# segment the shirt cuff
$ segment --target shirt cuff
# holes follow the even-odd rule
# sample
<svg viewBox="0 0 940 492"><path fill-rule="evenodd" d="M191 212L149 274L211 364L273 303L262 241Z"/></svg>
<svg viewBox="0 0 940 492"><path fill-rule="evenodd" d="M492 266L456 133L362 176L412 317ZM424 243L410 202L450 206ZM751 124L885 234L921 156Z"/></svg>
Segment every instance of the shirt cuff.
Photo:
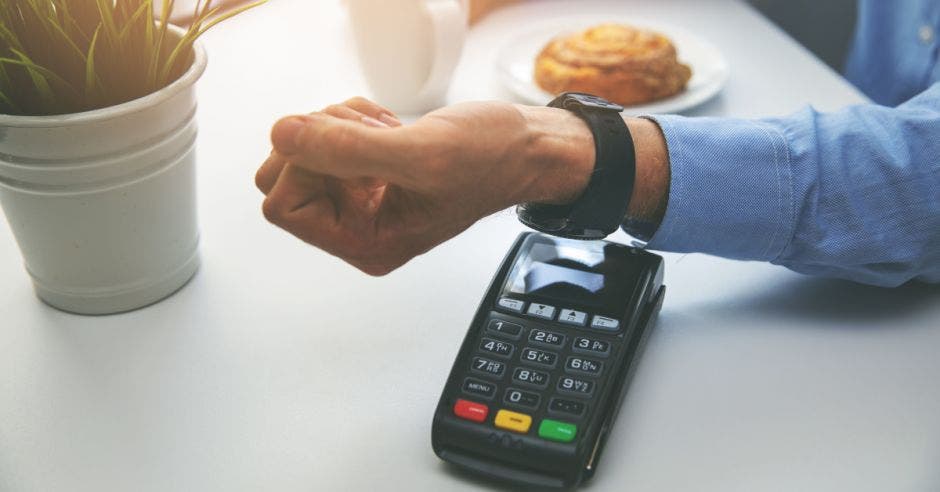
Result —
<svg viewBox="0 0 940 492"><path fill-rule="evenodd" d="M770 124L759 121L719 118L691 118L670 115L648 117L659 125L665 135L670 163L670 186L667 207L662 223L647 244L649 249L677 252L699 252L736 259L769 261L777 258L789 242L795 225L794 193L789 149L783 134Z"/></svg>

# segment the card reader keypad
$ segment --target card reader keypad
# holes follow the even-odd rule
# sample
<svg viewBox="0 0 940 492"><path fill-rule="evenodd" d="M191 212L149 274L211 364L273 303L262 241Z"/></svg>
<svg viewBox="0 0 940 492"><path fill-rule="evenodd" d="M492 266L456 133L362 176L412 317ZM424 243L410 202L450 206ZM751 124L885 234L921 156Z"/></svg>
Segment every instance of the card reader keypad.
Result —
<svg viewBox="0 0 940 492"><path fill-rule="evenodd" d="M579 326L584 326L586 323L587 313L570 309L562 309L557 320L562 323Z"/></svg>
<svg viewBox="0 0 940 492"><path fill-rule="evenodd" d="M563 325L579 327L589 331L608 333L618 333L621 328L619 320L598 314L593 314L564 307L558 308L552 305L534 302L528 303L528 308L524 309L526 305L525 301L508 297L500 297L496 303L499 309L514 314L523 314L531 318L556 322Z"/></svg>
<svg viewBox="0 0 940 492"><path fill-rule="evenodd" d="M576 337L573 343L572 349L575 353L586 354L598 357L607 357L610 352L610 343L607 341L583 337Z"/></svg>
<svg viewBox="0 0 940 492"><path fill-rule="evenodd" d="M531 408L537 408L540 401L540 395L536 393L521 390L514 388L510 388L505 391L504 402L510 404Z"/></svg>
<svg viewBox="0 0 940 492"><path fill-rule="evenodd" d="M571 373L592 376L596 376L601 373L602 363L598 361L580 357L568 357L565 366L565 371Z"/></svg>
<svg viewBox="0 0 940 492"><path fill-rule="evenodd" d="M495 395L496 389L496 385L493 383L467 377L464 382L462 388L465 393L489 399Z"/></svg>
<svg viewBox="0 0 940 492"><path fill-rule="evenodd" d="M577 435L578 425L591 411L592 401L606 373L605 361L613 352L616 339L610 336L613 323L604 318L603 328L596 331L594 336L578 336L580 331L588 335L597 315L535 303L521 306L504 298L497 302L499 308L514 315L507 316L493 313L476 342L476 349L461 388L461 417L455 405L454 412L459 417L510 432L527 434L533 433L542 439L559 442L573 442ZM468 411L466 400L485 406L489 418L479 422L480 410Z"/></svg>
<svg viewBox="0 0 940 492"><path fill-rule="evenodd" d="M474 357L471 366L471 370L485 376L493 377L498 379L502 377L506 369L505 363L482 357Z"/></svg>
<svg viewBox="0 0 940 492"><path fill-rule="evenodd" d="M527 340L531 343L553 348L559 348L564 345L565 336L539 329L532 329Z"/></svg>
<svg viewBox="0 0 940 492"><path fill-rule="evenodd" d="M521 336L523 328L522 325L497 319L491 319L487 327L487 331L491 334L514 340L518 340Z"/></svg>
<svg viewBox="0 0 940 492"><path fill-rule="evenodd" d="M522 350L520 359L522 362L546 368L553 368L557 365L558 353L527 347Z"/></svg>
<svg viewBox="0 0 940 492"><path fill-rule="evenodd" d="M556 308L553 306L544 304L536 303L531 303L527 312L527 314L531 316L548 320L553 320L555 314Z"/></svg>
<svg viewBox="0 0 940 492"><path fill-rule="evenodd" d="M542 389L546 387L550 378L549 373L522 367L518 367L514 369L512 380L515 382Z"/></svg>
<svg viewBox="0 0 940 492"><path fill-rule="evenodd" d="M552 398L552 399L549 405L549 411L557 413L565 414L577 417L583 415L587 405L584 402L571 400L572 399L558 398Z"/></svg>
<svg viewBox="0 0 940 492"><path fill-rule="evenodd" d="M479 347L480 351L492 355L499 357L510 357L515 348L509 343L489 338L483 338Z"/></svg>
<svg viewBox="0 0 940 492"><path fill-rule="evenodd" d="M557 389L559 392L581 397L587 397L593 394L594 388L594 382L574 377L565 376L558 380Z"/></svg>

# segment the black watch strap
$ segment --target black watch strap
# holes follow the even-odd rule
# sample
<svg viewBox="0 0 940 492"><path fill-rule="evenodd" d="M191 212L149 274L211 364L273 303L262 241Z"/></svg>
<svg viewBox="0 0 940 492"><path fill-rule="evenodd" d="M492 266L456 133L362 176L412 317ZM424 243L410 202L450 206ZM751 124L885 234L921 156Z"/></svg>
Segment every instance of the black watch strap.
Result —
<svg viewBox="0 0 940 492"><path fill-rule="evenodd" d="M577 93L565 93L551 102L548 106L568 109L584 120L593 133L595 145L595 166L588 185L582 194L575 202L565 205L555 205L528 203L520 205L516 210L521 222L539 231L560 236L579 239L602 239L618 229L624 219L634 186L636 162L633 139L620 114L622 107L592 95Z"/></svg>

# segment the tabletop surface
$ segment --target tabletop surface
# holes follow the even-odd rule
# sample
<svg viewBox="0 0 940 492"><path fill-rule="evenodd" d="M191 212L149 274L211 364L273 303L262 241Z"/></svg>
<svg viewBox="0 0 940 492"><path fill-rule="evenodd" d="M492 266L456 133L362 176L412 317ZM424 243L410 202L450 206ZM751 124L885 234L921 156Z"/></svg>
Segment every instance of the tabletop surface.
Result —
<svg viewBox="0 0 940 492"><path fill-rule="evenodd" d="M0 224L0 491L470 490L502 487L456 472L436 459L430 447L431 416L461 339L493 272L521 227L509 211L485 219L461 235L384 278L371 278L266 223L260 212L261 195L253 188L253 172L269 151L267 130L279 115L313 110L367 91L356 66L341 5L336 1L277 0L206 35L210 67L200 84L199 195L204 265L193 281L173 297L146 309L110 317L82 317L55 311L36 300L11 233ZM940 290L920 285L889 290L800 276L768 264L735 262L698 255L666 255L667 299L597 474L585 490L650 491L935 491L940 483ZM809 103L826 111L865 100L856 90L748 7L734 0L634 1L577 1L580 13L656 20L677 25L715 43L729 59L732 75L721 96L690 113L698 115L752 116L786 114ZM497 47L536 19L560 19L571 13L571 2L540 1L499 12L471 30L449 101L511 97L498 86L492 67Z"/></svg>

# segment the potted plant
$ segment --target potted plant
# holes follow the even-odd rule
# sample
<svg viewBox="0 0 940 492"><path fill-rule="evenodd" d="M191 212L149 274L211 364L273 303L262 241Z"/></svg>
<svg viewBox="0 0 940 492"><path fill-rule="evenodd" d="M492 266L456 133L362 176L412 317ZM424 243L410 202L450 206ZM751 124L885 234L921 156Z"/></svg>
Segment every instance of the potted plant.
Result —
<svg viewBox="0 0 940 492"><path fill-rule="evenodd" d="M151 304L175 292L191 278L199 266L195 195L195 84L206 67L206 54L197 39L212 26L264 1L260 1L224 12L210 0L198 1L189 27L184 29L155 18L153 0L2 0L0 7L0 203L19 246L38 296L50 305L73 313L98 314L121 312ZM173 13L174 0L162 0L158 10L166 14Z"/></svg>

